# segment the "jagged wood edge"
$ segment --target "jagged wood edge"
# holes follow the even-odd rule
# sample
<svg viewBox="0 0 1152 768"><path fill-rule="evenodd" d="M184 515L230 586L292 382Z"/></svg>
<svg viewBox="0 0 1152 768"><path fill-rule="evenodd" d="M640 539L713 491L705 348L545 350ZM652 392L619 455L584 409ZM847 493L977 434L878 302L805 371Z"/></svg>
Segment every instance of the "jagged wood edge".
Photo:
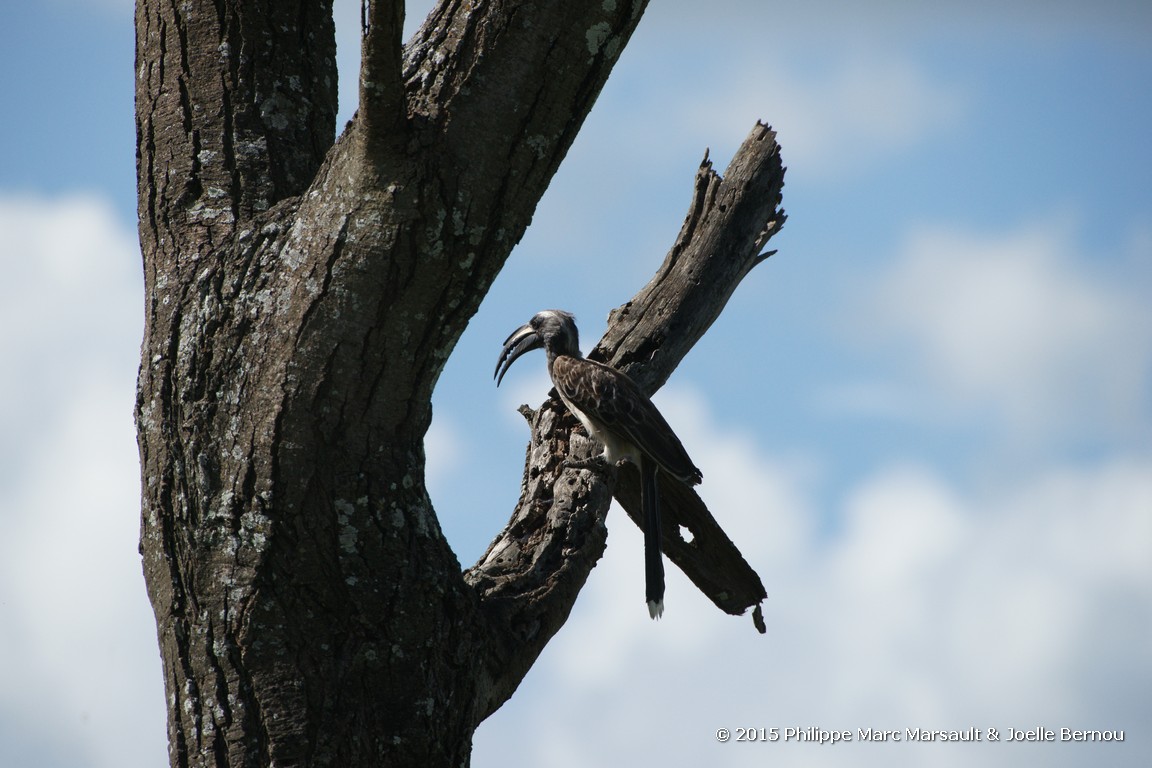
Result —
<svg viewBox="0 0 1152 768"><path fill-rule="evenodd" d="M655 392L720 313L742 278L767 256L761 250L787 219L780 207L784 173L774 131L758 122L721 178L706 155L696 175L693 198L679 236L654 278L629 302L611 314L608 331L590 356L605 360L628 372L649 393ZM638 474L627 466L618 475L566 469L564 458L582 459L596 450L553 393L538 411L524 411L532 426L520 498L510 521L464 578L480 596L482 609L499 625L510 627L525 640L539 632L555 632L565 621L575 596L605 547L604 515L613 494L635 521L639 507ZM664 478L662 482L665 552L720 609L737 616L767 597L761 581L694 491ZM681 528L691 532L691 542L683 540ZM757 628L764 631L757 611Z"/></svg>
<svg viewBox="0 0 1152 768"><path fill-rule="evenodd" d="M693 198L679 236L654 278L630 301L612 313L608 330L591 355L625 371L651 395L665 382L681 359L717 318L741 280L770 254L762 251L768 241L782 226L786 217L780 206L785 173L774 131L758 122L733 158L722 178L714 170L706 154L697 173ZM736 616L764 600L767 594L759 577L726 534L695 490L661 477L664 553L722 610ZM638 471L628 465L619 471L614 495L637 525L641 525ZM759 612L754 615L758 630L764 631ZM691 532L686 542L680 528Z"/></svg>

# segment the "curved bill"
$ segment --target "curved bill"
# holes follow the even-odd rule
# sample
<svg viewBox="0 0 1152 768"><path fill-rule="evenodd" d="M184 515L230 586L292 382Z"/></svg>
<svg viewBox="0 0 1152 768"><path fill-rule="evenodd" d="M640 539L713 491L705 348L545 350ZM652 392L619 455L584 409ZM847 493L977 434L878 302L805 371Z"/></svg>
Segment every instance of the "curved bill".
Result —
<svg viewBox="0 0 1152 768"><path fill-rule="evenodd" d="M503 377L514 361L526 352L543 347L543 341L529 323L514 331L506 340L503 349L498 359L494 376L499 387Z"/></svg>

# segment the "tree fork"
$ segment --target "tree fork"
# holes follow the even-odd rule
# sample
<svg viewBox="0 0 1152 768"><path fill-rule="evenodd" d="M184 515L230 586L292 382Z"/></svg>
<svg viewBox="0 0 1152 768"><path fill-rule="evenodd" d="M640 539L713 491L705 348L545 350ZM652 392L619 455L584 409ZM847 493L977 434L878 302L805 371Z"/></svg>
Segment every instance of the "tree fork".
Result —
<svg viewBox="0 0 1152 768"><path fill-rule="evenodd" d="M534 442L531 477L564 535L526 536L517 554L541 565L536 582L505 580L493 590L490 558L464 574L441 533L424 484L423 438L431 418L430 396L444 362L512 249L643 12L645 2L441 3L406 47L399 44L402 2L370 2L365 6L359 113L334 141L336 77L331 2L138 1L136 83L140 236L146 284L146 322L136 412L142 476L141 552L163 660L172 766L363 765L464 765L476 725L505 701L567 615L603 544L603 521L613 479L555 471L555 457L590 448L561 412L551 411L559 446ZM687 347L652 368L673 367Z"/></svg>

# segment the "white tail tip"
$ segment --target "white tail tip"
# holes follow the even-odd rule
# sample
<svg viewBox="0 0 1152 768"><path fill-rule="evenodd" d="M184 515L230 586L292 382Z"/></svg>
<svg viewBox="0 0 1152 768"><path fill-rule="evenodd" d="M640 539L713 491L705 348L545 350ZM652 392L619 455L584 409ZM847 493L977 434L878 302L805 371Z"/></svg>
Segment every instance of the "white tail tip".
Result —
<svg viewBox="0 0 1152 768"><path fill-rule="evenodd" d="M655 620L662 617L664 610L663 600L659 600L657 601L648 601L648 607L651 618Z"/></svg>

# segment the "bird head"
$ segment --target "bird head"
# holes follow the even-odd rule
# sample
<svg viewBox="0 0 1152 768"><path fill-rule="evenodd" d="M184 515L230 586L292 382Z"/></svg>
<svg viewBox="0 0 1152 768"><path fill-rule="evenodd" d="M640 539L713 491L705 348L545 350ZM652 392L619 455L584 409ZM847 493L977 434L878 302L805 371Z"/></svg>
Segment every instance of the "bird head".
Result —
<svg viewBox="0 0 1152 768"><path fill-rule="evenodd" d="M494 375L499 385L503 377L514 361L527 352L536 349L545 348L550 359L557 355L580 356L578 333L573 314L560 310L545 310L536 314L530 321L513 332L506 340L498 361Z"/></svg>

